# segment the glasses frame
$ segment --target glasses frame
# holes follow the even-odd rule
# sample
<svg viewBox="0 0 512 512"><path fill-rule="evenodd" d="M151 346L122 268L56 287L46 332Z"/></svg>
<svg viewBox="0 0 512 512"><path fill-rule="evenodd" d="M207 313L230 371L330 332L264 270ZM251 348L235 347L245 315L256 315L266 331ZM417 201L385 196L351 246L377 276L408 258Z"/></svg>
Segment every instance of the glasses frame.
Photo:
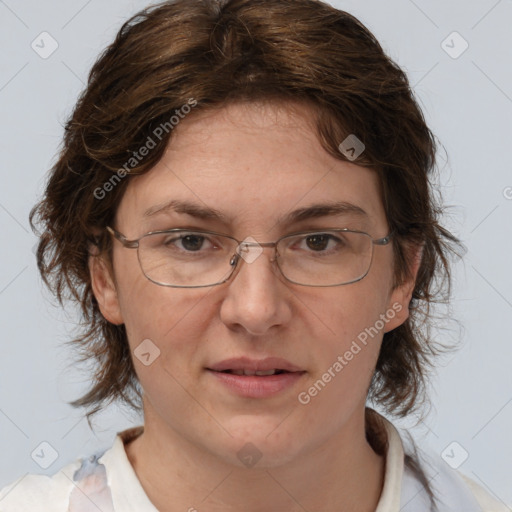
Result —
<svg viewBox="0 0 512 512"><path fill-rule="evenodd" d="M325 287L342 286L360 281L369 273L373 262L374 246L383 246L388 245L392 237L392 231L384 237L376 239L366 232L347 228L323 228L315 230L307 230L291 233L283 236L274 242L252 242L240 241L232 236L217 232L198 229L174 228L166 230L157 230L148 232L136 239L130 240L120 232L110 226L106 226L106 230L126 248L131 249L137 249L137 257L141 271L147 279L157 285L161 286L177 288L201 288L215 286L225 283L232 278L237 269L241 268L238 263L242 258L240 254L241 248L256 247L270 247L274 249L274 254L271 262L275 261L281 275L287 281L300 286L317 287ZM163 284L152 279L145 272L141 262L139 249L140 245L140 240L150 235L159 234L174 233L176 232L189 232L221 236L233 240L236 244L236 251L231 258L229 263L232 267L231 271L225 279L217 283L205 285L195 285L191 286L179 285ZM370 263L366 272L360 277L351 281L344 283L328 285L316 285L299 283L288 278L283 272L279 263L277 248L278 243L287 238L300 235L320 233L325 232L339 232L358 233L367 236L371 241L372 252L370 258Z"/></svg>

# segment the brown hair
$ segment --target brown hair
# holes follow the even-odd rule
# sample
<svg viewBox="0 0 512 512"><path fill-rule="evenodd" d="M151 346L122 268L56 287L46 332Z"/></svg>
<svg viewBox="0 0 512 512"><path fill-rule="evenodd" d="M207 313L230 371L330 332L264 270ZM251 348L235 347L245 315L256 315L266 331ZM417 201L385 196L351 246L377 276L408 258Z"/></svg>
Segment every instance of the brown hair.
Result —
<svg viewBox="0 0 512 512"><path fill-rule="evenodd" d="M195 102L194 112L221 107L232 101L292 101L312 106L318 135L325 150L340 160L348 159L337 147L350 134L355 134L366 147L355 163L372 168L378 173L386 216L394 235L395 285L411 274L407 247L423 244L423 254L407 322L385 335L368 397L393 414L404 416L424 402L426 374L442 347L433 341L430 331L430 305L448 298L450 285L449 256L459 241L438 224L441 208L431 184L435 171L436 144L410 88L406 75L384 52L374 36L352 15L315 0L173 0L148 8L126 22L92 68L87 85L65 127L63 147L49 177L44 197L31 211L31 226L42 226L37 255L40 274L61 303L70 298L81 306L81 332L73 342L84 360L93 360L96 369L91 389L71 405L92 408L87 416L95 414L104 404L119 398L140 411L141 392L132 361L124 326L113 325L102 317L92 291L87 259L92 243L109 256L112 242L106 231L132 174L148 172L160 158L172 134L170 119L186 105ZM144 158L134 160L134 152L146 144L150 136L156 145Z"/></svg>

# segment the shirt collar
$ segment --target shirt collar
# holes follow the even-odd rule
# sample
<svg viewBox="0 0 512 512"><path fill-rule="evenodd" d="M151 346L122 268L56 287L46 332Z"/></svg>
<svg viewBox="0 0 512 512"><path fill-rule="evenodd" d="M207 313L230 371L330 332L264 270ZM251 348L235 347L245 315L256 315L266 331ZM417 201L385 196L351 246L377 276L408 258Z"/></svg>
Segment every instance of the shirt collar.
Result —
<svg viewBox="0 0 512 512"><path fill-rule="evenodd" d="M144 426L137 426L118 433L111 449L106 452L98 461L106 466L107 481L112 493L112 498L115 510L146 512L158 512L147 496L126 454L125 445L143 433ZM385 429L387 438L385 460L385 474L382 492L375 512L399 512L402 480L404 469L404 451L401 438L396 428L384 416L378 415Z"/></svg>

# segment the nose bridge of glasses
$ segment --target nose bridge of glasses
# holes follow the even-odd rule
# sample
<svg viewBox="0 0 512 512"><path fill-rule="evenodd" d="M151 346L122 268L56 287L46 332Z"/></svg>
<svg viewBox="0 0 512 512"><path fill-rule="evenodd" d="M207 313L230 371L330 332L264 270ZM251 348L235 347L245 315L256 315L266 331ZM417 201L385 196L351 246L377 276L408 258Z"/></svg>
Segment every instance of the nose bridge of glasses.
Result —
<svg viewBox="0 0 512 512"><path fill-rule="evenodd" d="M257 259L263 252L264 248L268 247L271 248L275 248L278 242L263 242L259 243L253 237L248 237L239 243L236 249L236 254L237 258L232 258L230 263L232 265L238 261L238 256L248 263L251 263Z"/></svg>
<svg viewBox="0 0 512 512"><path fill-rule="evenodd" d="M277 244L277 242L264 242L250 241L245 240L241 242L240 242L238 247L242 249L243 251L245 248L254 247L258 248L261 247L261 248L268 247L275 247Z"/></svg>
<svg viewBox="0 0 512 512"><path fill-rule="evenodd" d="M268 247L272 248L277 246L277 242L257 242L253 237L248 237L242 241L238 243L237 252L246 252L250 250L250 248L255 248L258 252L262 252L263 248Z"/></svg>

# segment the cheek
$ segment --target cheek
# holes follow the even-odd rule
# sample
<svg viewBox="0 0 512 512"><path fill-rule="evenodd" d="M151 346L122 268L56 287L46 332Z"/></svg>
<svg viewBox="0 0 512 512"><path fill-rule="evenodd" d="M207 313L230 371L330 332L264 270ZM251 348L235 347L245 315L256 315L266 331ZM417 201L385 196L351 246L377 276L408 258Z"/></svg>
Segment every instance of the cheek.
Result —
<svg viewBox="0 0 512 512"><path fill-rule="evenodd" d="M177 366L185 354L191 359L197 350L200 333L205 330L209 315L204 306L207 301L206 296L210 293L210 289L184 289L160 286L148 280L141 272L136 257L119 261L118 274L123 279L118 279L118 298L132 354L137 355L137 348L144 342L150 347L154 344L160 352L161 364ZM136 368L140 370L140 361L134 360Z"/></svg>
<svg viewBox="0 0 512 512"><path fill-rule="evenodd" d="M333 295L330 300L317 303L315 310L322 321L313 321L314 315L310 316L313 328L311 330L313 339L310 348L314 364L310 375L297 398L307 418L307 428L313 431L318 428L318 421L321 421L324 433L332 433L351 416L354 411L366 402L367 394L379 353L383 334L380 316L385 310L385 300L377 293L369 294L371 287L363 286L363 281L351 285L350 294L348 288Z"/></svg>
<svg viewBox="0 0 512 512"><path fill-rule="evenodd" d="M346 286L322 291L322 297L319 301L318 291L315 299L313 295L304 299L304 303L309 310L309 321L312 340L311 352L315 355L316 362L310 382L314 383L320 379L325 384L319 383L325 402L340 399L344 396L346 400L359 400L366 392L373 374L386 326L393 320L396 313L387 311L389 294L388 278L382 278L382 274L375 273L358 282Z"/></svg>
<svg viewBox="0 0 512 512"><path fill-rule="evenodd" d="M337 352L347 350L351 345L352 341L359 339L364 342L366 332L370 331L375 338L375 329L382 331L381 315L386 313L389 293L384 283L378 283L368 277L358 282L342 287L322 290L322 296L316 295L305 296L302 300L309 312L309 323L315 334L316 338L325 340L323 346L329 346Z"/></svg>
<svg viewBox="0 0 512 512"><path fill-rule="evenodd" d="M135 370L145 396L152 406L166 422L171 423L184 432L197 415L204 419L205 413L192 397L202 396L197 387L202 369L202 357L204 348L201 342L210 320L205 309L204 290L200 292L161 287L149 282L134 289L133 299L127 301L125 305L127 314L126 328Z"/></svg>

